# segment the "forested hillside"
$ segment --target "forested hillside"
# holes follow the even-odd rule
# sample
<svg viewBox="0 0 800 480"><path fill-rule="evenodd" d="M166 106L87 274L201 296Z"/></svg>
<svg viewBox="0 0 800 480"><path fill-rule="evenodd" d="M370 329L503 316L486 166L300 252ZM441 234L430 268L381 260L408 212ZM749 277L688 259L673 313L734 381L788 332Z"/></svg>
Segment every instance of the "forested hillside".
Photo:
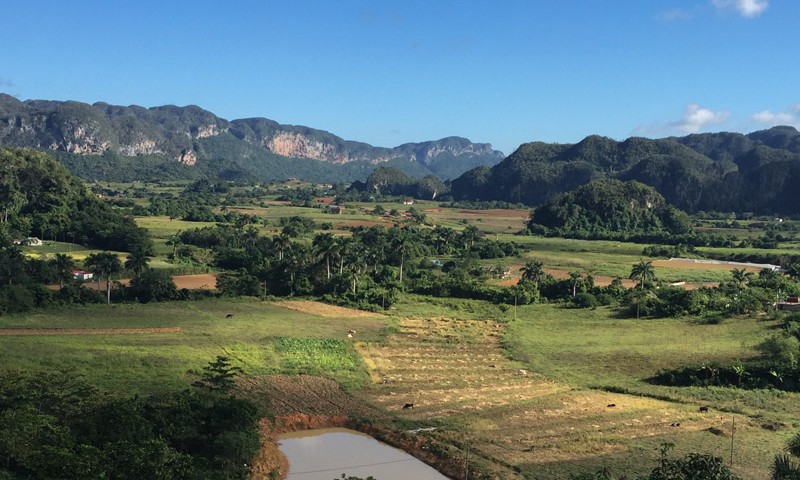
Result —
<svg viewBox="0 0 800 480"><path fill-rule="evenodd" d="M791 127L777 127L748 134L725 133L701 134L655 140L635 137L619 142L603 137L591 136L576 144L548 144L537 142L524 144L505 160L492 168L478 167L453 180L451 193L456 200L498 200L539 205L556 194L570 191L594 179L607 178L638 181L653 187L671 204L687 212L708 211L725 211L788 214L797 213L800 193L796 186L800 180L800 132Z"/></svg>
<svg viewBox="0 0 800 480"><path fill-rule="evenodd" d="M346 182L365 179L377 165L389 164L416 178L432 174L444 179L453 178L478 165L495 165L505 156L486 143L479 144L460 137L450 137L435 141L405 144L395 148L376 147L362 142L346 140L328 132L303 126L286 125L264 118L225 120L197 106L176 107L171 105L148 108L137 106L117 106L99 102L92 105L71 101L20 100L0 92L0 146L33 148L53 151L72 173L87 179L115 181L179 179L214 177L229 179L282 180L293 177L320 182Z"/></svg>
<svg viewBox="0 0 800 480"><path fill-rule="evenodd" d="M137 227L132 218L125 216L106 203L99 200L89 193L79 180L70 175L66 169L51 157L43 153L24 149L0 149L0 239L1 243L32 236L43 239L67 241L107 249L130 251L137 249L148 251L151 247L149 236L145 230Z"/></svg>

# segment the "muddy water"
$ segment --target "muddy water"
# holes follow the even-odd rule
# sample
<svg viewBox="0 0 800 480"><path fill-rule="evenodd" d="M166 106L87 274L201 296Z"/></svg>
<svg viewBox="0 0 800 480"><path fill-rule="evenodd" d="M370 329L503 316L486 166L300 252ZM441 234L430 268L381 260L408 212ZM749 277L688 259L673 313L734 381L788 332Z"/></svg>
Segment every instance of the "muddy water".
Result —
<svg viewBox="0 0 800 480"><path fill-rule="evenodd" d="M345 429L321 429L298 432L282 435L279 441L280 449L288 459L290 466L287 480L331 480L339 477L343 474L361 477L373 476L378 480L447 480L447 478L429 466L402 451L381 443L369 436L356 431Z"/></svg>

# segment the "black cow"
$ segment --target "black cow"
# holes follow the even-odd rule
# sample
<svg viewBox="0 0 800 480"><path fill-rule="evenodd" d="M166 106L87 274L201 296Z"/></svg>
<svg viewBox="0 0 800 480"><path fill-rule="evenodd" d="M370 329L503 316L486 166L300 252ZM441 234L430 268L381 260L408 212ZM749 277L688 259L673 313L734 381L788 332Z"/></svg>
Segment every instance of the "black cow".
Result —
<svg viewBox="0 0 800 480"><path fill-rule="evenodd" d="M412 403L407 403L401 408L404 410L408 409L412 409L414 408L414 404Z"/></svg>

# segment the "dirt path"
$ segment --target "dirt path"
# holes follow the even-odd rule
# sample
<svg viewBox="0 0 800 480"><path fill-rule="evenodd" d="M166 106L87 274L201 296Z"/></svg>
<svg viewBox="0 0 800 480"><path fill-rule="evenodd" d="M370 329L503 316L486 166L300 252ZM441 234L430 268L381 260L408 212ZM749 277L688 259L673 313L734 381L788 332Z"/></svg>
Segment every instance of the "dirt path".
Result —
<svg viewBox="0 0 800 480"><path fill-rule="evenodd" d="M118 329L0 329L0 336L38 335L105 335L128 334L163 333L176 333L180 332L180 327L156 327L152 328L140 328Z"/></svg>

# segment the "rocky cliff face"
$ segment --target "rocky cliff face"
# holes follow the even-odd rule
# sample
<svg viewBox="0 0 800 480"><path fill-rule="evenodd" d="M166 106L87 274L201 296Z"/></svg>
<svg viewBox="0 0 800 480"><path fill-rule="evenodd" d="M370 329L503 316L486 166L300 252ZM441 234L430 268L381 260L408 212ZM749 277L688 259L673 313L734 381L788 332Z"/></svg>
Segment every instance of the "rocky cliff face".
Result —
<svg viewBox="0 0 800 480"><path fill-rule="evenodd" d="M479 164L493 165L503 159L503 153L492 150L489 144L474 144L464 138L452 137L437 141L407 144L394 148L375 147L364 143L344 140L328 132L300 126L284 125L262 118L227 121L197 106L164 106L149 108L137 106L116 106L101 102L91 105L83 103L33 100L22 101L0 93L0 146L30 147L65 152L77 155L99 155L109 151L125 156L156 155L191 166L199 161L215 159L203 157L206 143L223 134L229 134L236 140L262 149L280 157L310 159L341 164L357 161L376 164L395 159L414 160L429 168L443 162L456 166L460 173Z"/></svg>

